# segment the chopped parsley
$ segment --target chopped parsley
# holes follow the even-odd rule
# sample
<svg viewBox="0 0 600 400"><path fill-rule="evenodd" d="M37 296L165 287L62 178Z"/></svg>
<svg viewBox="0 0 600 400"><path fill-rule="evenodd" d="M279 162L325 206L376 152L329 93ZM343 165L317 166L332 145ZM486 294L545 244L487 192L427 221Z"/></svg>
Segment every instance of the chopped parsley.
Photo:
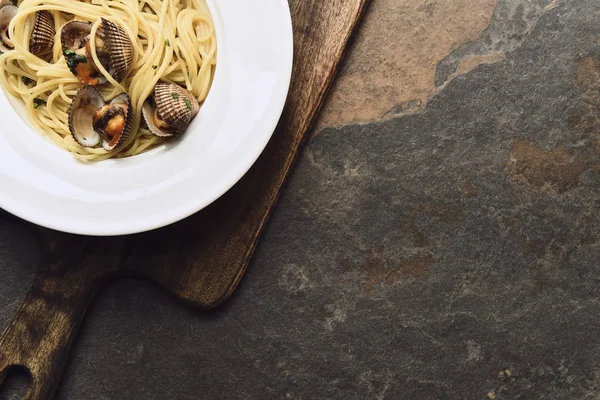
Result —
<svg viewBox="0 0 600 400"><path fill-rule="evenodd" d="M167 39L166 38L165 44L166 46L170 46L170 41Z"/></svg>
<svg viewBox="0 0 600 400"><path fill-rule="evenodd" d="M76 76L77 74L76 68L79 64L83 63L87 63L89 61L85 55L80 55L71 49L63 48L63 52L69 68Z"/></svg>
<svg viewBox="0 0 600 400"><path fill-rule="evenodd" d="M173 93L171 94L172 98L176 100L180 98L179 94L175 93Z"/></svg>
<svg viewBox="0 0 600 400"><path fill-rule="evenodd" d="M189 99L185 99L184 101L185 101L186 106L189 112L190 111L192 110L192 105Z"/></svg>
<svg viewBox="0 0 600 400"><path fill-rule="evenodd" d="M47 101L43 99L37 97L33 99L34 109L37 109L43 105L46 105L47 103Z"/></svg>

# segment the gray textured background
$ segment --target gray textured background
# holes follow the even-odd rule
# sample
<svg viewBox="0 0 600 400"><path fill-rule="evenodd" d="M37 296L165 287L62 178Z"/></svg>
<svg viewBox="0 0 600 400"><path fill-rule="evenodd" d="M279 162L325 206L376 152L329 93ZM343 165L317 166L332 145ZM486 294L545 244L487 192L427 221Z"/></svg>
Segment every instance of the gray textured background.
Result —
<svg viewBox="0 0 600 400"><path fill-rule="evenodd" d="M78 338L58 399L517 399L600 399L600 265L600 6L599 0L572 0L546 7L550 1L501 1L488 28L478 41L462 46L439 65L436 83L443 84L462 58L494 50L505 58L450 80L422 111L382 122L325 129L309 143L271 221L246 277L233 300L211 314L188 310L155 287L127 279L110 286L95 302ZM35 239L15 225L0 218L0 329L4 329L24 296L39 256Z"/></svg>

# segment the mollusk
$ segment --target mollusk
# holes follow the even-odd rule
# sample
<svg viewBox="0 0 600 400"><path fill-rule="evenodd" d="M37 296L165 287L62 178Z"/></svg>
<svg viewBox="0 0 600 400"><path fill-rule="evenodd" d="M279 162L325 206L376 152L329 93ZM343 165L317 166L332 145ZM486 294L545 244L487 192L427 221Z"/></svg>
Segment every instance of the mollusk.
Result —
<svg viewBox="0 0 600 400"><path fill-rule="evenodd" d="M106 78L99 72L99 68L95 65L92 55L90 38L92 27L90 23L74 21L64 25L61 34L61 41L64 56L70 69L77 78L82 82L93 86L107 82ZM102 18L102 23L97 32L95 43L97 56L101 64L115 80L122 81L130 71L133 61L134 52L131 40L123 29L114 23Z"/></svg>
<svg viewBox="0 0 600 400"><path fill-rule="evenodd" d="M11 21L16 15L18 11L18 7L11 4L1 6L0 11L0 51L4 53L14 49L14 45L11 39L8 31L9 25Z"/></svg>
<svg viewBox="0 0 600 400"><path fill-rule="evenodd" d="M29 44L29 49L31 53L37 56L47 55L53 48L56 31L54 18L51 12L47 10L43 10L36 13L34 24Z"/></svg>
<svg viewBox="0 0 600 400"><path fill-rule="evenodd" d="M84 147L94 147L102 143L102 147L109 152L123 145L131 132L133 121L132 105L129 96L125 93L120 94L109 102L105 102L99 92L90 85L85 85L79 91L73 100L69 112L69 128L73 137L77 143Z"/></svg>
<svg viewBox="0 0 600 400"><path fill-rule="evenodd" d="M110 59L110 68L115 72L110 72L116 81L122 81L127 75L131 69L133 63L134 53L134 48L131 40L125 31L119 26L112 22L102 18L102 28L100 34L100 38L105 44L105 48Z"/></svg>
<svg viewBox="0 0 600 400"><path fill-rule="evenodd" d="M177 85L159 81L154 89L153 96L148 98L144 104L142 111L144 119L151 132L157 136L162 137L168 137L184 132L198 113L200 108L198 101L192 94L185 89Z"/></svg>

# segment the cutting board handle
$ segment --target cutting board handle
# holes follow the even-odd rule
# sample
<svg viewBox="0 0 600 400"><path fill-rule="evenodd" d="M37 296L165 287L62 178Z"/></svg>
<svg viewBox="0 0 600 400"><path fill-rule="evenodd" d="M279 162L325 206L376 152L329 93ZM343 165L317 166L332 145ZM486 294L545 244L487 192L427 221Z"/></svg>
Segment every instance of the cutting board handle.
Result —
<svg viewBox="0 0 600 400"><path fill-rule="evenodd" d="M91 300L91 296L87 293L82 293L81 286L75 286L66 282L57 286L54 280L48 277L41 277L36 280L26 299L8 328L0 339L0 384L10 368L20 366L28 370L32 378L31 386L25 398L29 400L40 399L49 399L53 397L59 382L55 378L62 375L76 333Z"/></svg>
<svg viewBox="0 0 600 400"><path fill-rule="evenodd" d="M121 258L109 249L110 245L90 248L89 238L74 237L69 241L64 240L46 241L42 251L42 262L37 275L25 300L7 329L0 338L0 386L12 368L23 367L31 374L31 385L25 399L30 400L48 400L53 398L64 371L75 336L89 306L96 294L104 285L110 276L107 271L116 270Z"/></svg>

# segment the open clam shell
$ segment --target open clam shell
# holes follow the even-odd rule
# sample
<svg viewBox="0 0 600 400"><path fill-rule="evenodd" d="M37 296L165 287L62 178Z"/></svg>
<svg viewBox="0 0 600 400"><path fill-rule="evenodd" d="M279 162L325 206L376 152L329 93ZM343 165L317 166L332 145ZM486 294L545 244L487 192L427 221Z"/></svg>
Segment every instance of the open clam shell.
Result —
<svg viewBox="0 0 600 400"><path fill-rule="evenodd" d="M153 92L153 96L146 101L142 110L145 121L152 133L160 137L167 137L183 133L189 126L191 122L199 112L200 107L196 98L189 92L185 89L175 84L166 83L161 81L157 83Z"/></svg>
<svg viewBox="0 0 600 400"><path fill-rule="evenodd" d="M87 22L77 21L73 21L64 25L61 31L61 44L63 49L78 50L84 48L86 44L89 40L92 28L92 24Z"/></svg>
<svg viewBox="0 0 600 400"><path fill-rule="evenodd" d="M90 23L78 21L72 21L63 26L61 33L61 43L67 64L72 73L84 84L95 86L106 82L106 78L98 71L91 58L87 54L87 49L90 38L92 27Z"/></svg>
<svg viewBox="0 0 600 400"><path fill-rule="evenodd" d="M104 101L100 93L93 86L86 85L79 90L72 103L68 113L69 127L70 131L75 141L83 147L93 147L99 145L102 140L101 135L93 129L93 121L95 113L104 105Z"/></svg>
<svg viewBox="0 0 600 400"><path fill-rule="evenodd" d="M0 11L0 52L4 53L14 49L14 46L10 37L10 34L8 30L10 22L16 15L18 11L18 7L11 4L1 6Z"/></svg>
<svg viewBox="0 0 600 400"><path fill-rule="evenodd" d="M125 92L117 96L109 103L100 108L95 114L93 124L97 133L101 134L103 141L102 145L105 150L110 151L115 149L121 146L125 143L131 132L133 124L133 116L131 99Z"/></svg>
<svg viewBox="0 0 600 400"><path fill-rule="evenodd" d="M74 21L67 24L63 27L61 34L61 42L67 63L72 72L85 84L96 85L105 83L106 79L99 71L98 67L94 62L91 51L90 40L92 25L85 22ZM125 31L114 23L103 18L102 23L97 32L95 43L98 60L114 79L121 82L128 74L133 64L134 51L133 44Z"/></svg>
<svg viewBox="0 0 600 400"><path fill-rule="evenodd" d="M125 93L118 95L108 103L104 101L100 93L92 85L85 85L79 91L73 100L69 112L69 128L73 137L77 143L84 147L95 147L102 143L102 147L108 151L114 150L125 143L131 132L133 124L133 117L132 104L129 96Z"/></svg>
<svg viewBox="0 0 600 400"><path fill-rule="evenodd" d="M36 13L34 24L29 44L29 49L31 53L37 56L46 55L51 51L54 45L54 39L56 34L55 21L52 13L47 10L43 10Z"/></svg>

